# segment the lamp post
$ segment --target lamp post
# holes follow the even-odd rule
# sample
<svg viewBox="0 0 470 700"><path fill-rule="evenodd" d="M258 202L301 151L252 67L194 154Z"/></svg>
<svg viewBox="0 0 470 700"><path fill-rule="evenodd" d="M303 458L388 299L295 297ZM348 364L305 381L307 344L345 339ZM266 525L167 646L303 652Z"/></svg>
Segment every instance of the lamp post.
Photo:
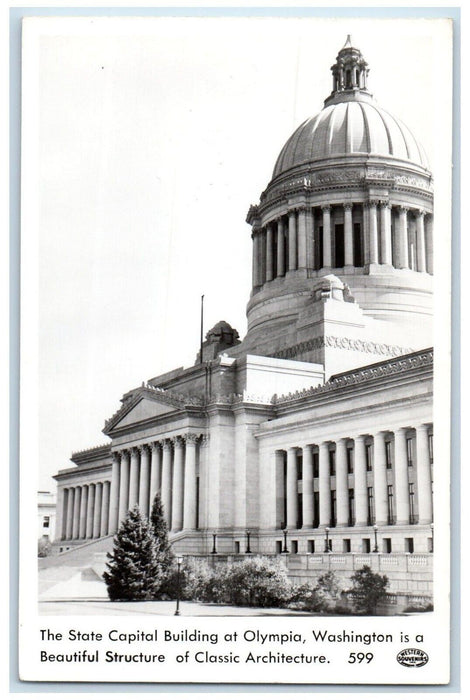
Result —
<svg viewBox="0 0 470 700"><path fill-rule="evenodd" d="M377 553L378 553L378 544L377 535L378 527L375 523L373 527L374 531L374 542L375 540L374 548L374 552Z"/></svg>
<svg viewBox="0 0 470 700"><path fill-rule="evenodd" d="M176 609L174 614L175 616L179 616L180 614L180 610L179 610L181 590L180 587L180 575L181 565L183 560L183 556L178 556L177 559L177 594Z"/></svg>
<svg viewBox="0 0 470 700"><path fill-rule="evenodd" d="M212 535L213 539L213 543L212 552L210 553L215 554L217 553L216 545L216 542L217 534L214 532Z"/></svg>
<svg viewBox="0 0 470 700"><path fill-rule="evenodd" d="M251 553L250 544L250 535L251 535L250 531L247 530L246 533L247 542L246 547L246 554Z"/></svg>
<svg viewBox="0 0 470 700"><path fill-rule="evenodd" d="M328 553L330 551L329 546L329 536L328 538L330 528L326 526L325 531L325 550L324 548L325 553Z"/></svg>
<svg viewBox="0 0 470 700"><path fill-rule="evenodd" d="M430 526L431 532L431 548L430 550L432 554L434 551L434 526L432 522Z"/></svg>
<svg viewBox="0 0 470 700"><path fill-rule="evenodd" d="M284 547L282 551L282 553L288 553L287 544L287 540L288 530L286 529L283 530L284 540Z"/></svg>

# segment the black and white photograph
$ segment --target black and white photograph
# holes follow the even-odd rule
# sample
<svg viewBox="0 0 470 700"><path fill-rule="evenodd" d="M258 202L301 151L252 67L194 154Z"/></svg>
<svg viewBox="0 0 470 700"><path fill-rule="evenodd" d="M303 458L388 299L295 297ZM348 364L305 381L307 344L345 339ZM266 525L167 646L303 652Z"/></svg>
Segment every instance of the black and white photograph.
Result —
<svg viewBox="0 0 470 700"><path fill-rule="evenodd" d="M22 125L21 349L20 664L22 680L179 682L224 682L440 684L448 683L450 434L452 87L452 20L285 17L159 17L27 18L23 24Z"/></svg>

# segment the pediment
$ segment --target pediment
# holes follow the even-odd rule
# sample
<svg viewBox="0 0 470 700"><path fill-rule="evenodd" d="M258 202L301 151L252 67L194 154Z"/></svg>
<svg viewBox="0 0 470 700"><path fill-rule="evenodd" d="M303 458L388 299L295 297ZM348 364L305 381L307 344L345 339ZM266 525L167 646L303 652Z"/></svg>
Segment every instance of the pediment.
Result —
<svg viewBox="0 0 470 700"><path fill-rule="evenodd" d="M175 407L170 405L146 398L142 398L138 403L133 406L113 427L113 429L118 429L148 420L149 419L172 413L175 411Z"/></svg>

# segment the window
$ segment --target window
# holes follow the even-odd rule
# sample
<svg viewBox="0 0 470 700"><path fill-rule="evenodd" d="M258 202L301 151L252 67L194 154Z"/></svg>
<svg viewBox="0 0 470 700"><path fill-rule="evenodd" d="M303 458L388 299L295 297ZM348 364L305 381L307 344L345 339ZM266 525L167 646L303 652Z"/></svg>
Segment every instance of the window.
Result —
<svg viewBox="0 0 470 700"><path fill-rule="evenodd" d="M302 528L303 524L303 494L298 492L297 497L297 529L298 529Z"/></svg>
<svg viewBox="0 0 470 700"><path fill-rule="evenodd" d="M324 252L323 227L324 226L319 226L319 252L318 265L318 269L321 269L324 265L323 266Z"/></svg>
<svg viewBox="0 0 470 700"><path fill-rule="evenodd" d="M366 453L366 467L367 471L372 471L373 462L372 459L372 446L371 444L367 444L365 445Z"/></svg>
<svg viewBox="0 0 470 700"><path fill-rule="evenodd" d="M334 265L336 268L340 268L344 267L345 252L344 241L344 224L336 224L334 230Z"/></svg>
<svg viewBox="0 0 470 700"><path fill-rule="evenodd" d="M433 434L429 434L428 437L428 443L429 455L431 466L433 463Z"/></svg>
<svg viewBox="0 0 470 700"><path fill-rule="evenodd" d="M335 451L330 450L329 453L329 466L330 476L334 476L336 473L336 468Z"/></svg>
<svg viewBox="0 0 470 700"><path fill-rule="evenodd" d="M369 538L366 538L362 539L362 552L365 553L370 553L371 549L370 539Z"/></svg>
<svg viewBox="0 0 470 700"><path fill-rule="evenodd" d="M409 502L410 520L410 524L416 524L417 521L415 511L415 498L414 485L413 483L409 483L408 488L409 486Z"/></svg>
<svg viewBox="0 0 470 700"><path fill-rule="evenodd" d="M431 537L427 539L428 548L428 552L431 553L433 552L433 538Z"/></svg>
<svg viewBox="0 0 470 700"><path fill-rule="evenodd" d="M319 492L315 490L314 495L314 518L313 527L318 529L319 525Z"/></svg>
<svg viewBox="0 0 470 700"><path fill-rule="evenodd" d="M391 553L392 551L392 542L391 538L383 538L382 542L383 552L384 553Z"/></svg>
<svg viewBox="0 0 470 700"><path fill-rule="evenodd" d="M343 539L343 552L346 553L350 553L351 551L351 540L349 539Z"/></svg>
<svg viewBox="0 0 470 700"><path fill-rule="evenodd" d="M296 540L292 540L291 543L291 553L296 554L298 553L298 541Z"/></svg>
<svg viewBox="0 0 470 700"><path fill-rule="evenodd" d="M300 454L301 455L297 455L296 462L297 481L298 480L302 480L302 455Z"/></svg>
<svg viewBox="0 0 470 700"><path fill-rule="evenodd" d="M319 477L319 453L314 451L313 456L313 475L314 479Z"/></svg>
<svg viewBox="0 0 470 700"><path fill-rule="evenodd" d="M373 487L368 487L367 490L367 494L368 516L368 525L372 525L374 522L374 506Z"/></svg>
<svg viewBox="0 0 470 700"><path fill-rule="evenodd" d="M308 552L310 553L314 553L315 551L315 541L313 540L308 540Z"/></svg>
<svg viewBox="0 0 470 700"><path fill-rule="evenodd" d="M411 438L407 438L406 441L407 457L408 467L412 467L413 465L413 439Z"/></svg>
<svg viewBox="0 0 470 700"><path fill-rule="evenodd" d="M282 547L283 545L282 540L277 540L275 544L276 548L276 552L277 554L281 554L282 552Z"/></svg>
<svg viewBox="0 0 470 700"><path fill-rule="evenodd" d="M354 493L354 489L348 489L348 525L352 527L355 523L355 510Z"/></svg>
<svg viewBox="0 0 470 700"><path fill-rule="evenodd" d="M240 543L239 541L235 541L234 543L235 547L235 553L238 554L240 553Z"/></svg>
<svg viewBox="0 0 470 700"><path fill-rule="evenodd" d="M390 525L394 524L394 510L393 505L394 507L393 498L393 485L388 485L387 488L387 496L388 518L388 524Z"/></svg>
<svg viewBox="0 0 470 700"><path fill-rule="evenodd" d="M335 490L331 490L331 520L330 524L333 528L336 524L336 492Z"/></svg>
<svg viewBox="0 0 470 700"><path fill-rule="evenodd" d="M386 464L386 468L391 470L393 466L392 461L392 445L391 441L386 441L385 444Z"/></svg>
<svg viewBox="0 0 470 700"><path fill-rule="evenodd" d="M362 243L361 228L361 223L353 223L353 259L355 267L362 267L363 265Z"/></svg>
<svg viewBox="0 0 470 700"><path fill-rule="evenodd" d="M414 541L412 537L410 538L405 538L405 552L409 553L413 553L414 551Z"/></svg>
<svg viewBox="0 0 470 700"><path fill-rule="evenodd" d="M347 470L348 474L352 474L354 471L354 454L353 447L347 447L346 453L347 459Z"/></svg>
<svg viewBox="0 0 470 700"><path fill-rule="evenodd" d="M50 516L44 516L43 519L43 527L45 528L49 528L50 524Z"/></svg>

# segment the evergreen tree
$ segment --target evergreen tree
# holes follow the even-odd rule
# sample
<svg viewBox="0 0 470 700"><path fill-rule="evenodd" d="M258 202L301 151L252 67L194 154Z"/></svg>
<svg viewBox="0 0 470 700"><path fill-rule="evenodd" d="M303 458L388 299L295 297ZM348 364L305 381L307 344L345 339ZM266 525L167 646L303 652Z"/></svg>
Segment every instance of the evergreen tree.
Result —
<svg viewBox="0 0 470 700"><path fill-rule="evenodd" d="M103 577L108 590L108 595L111 600L151 600L155 598L162 584L164 576L163 568L157 553L156 545L151 528L147 519L142 517L139 509L136 505L128 514L115 536L113 553L106 554L109 560L106 565L108 570L104 572Z"/></svg>
<svg viewBox="0 0 470 700"><path fill-rule="evenodd" d="M173 555L168 537L168 529L164 515L164 511L160 495L157 491L153 503L150 518L150 522L155 542L157 558L164 571L169 572L173 562Z"/></svg>
<svg viewBox="0 0 470 700"><path fill-rule="evenodd" d="M352 576L353 588L348 591L352 594L357 611L367 614L375 614L377 606L386 597L389 580L387 576L374 573L369 566L365 565Z"/></svg>

